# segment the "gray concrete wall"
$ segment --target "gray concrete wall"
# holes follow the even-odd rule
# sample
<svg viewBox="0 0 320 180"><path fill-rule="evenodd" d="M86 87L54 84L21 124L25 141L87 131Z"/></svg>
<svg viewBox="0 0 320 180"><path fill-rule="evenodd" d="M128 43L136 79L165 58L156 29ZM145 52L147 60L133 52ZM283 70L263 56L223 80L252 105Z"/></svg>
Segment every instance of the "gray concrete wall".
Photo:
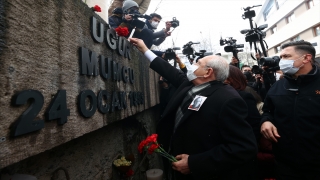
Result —
<svg viewBox="0 0 320 180"><path fill-rule="evenodd" d="M149 69L149 63L135 48L131 47L131 60L119 55L113 50L108 49L105 43L96 43L91 36L90 25L90 17L95 16L99 22L106 23L80 0L32 0L28 1L18 0L0 0L0 7L0 130L0 169L63 144L75 139L79 139L72 142L89 141L91 140L80 140L87 134L94 131L98 136L91 135L93 146L98 146L100 142L105 144L105 156L109 160L102 160L107 164L104 168L109 167L113 156L107 153L123 152L122 143L126 143L122 133L116 130L121 127L116 126L108 127L108 125L144 111L158 104L157 79L158 75ZM105 80L100 76L88 76L80 74L79 47L83 47L100 55L111 58L116 62L133 69L135 79L134 84L120 82L109 79ZM122 91L126 92L127 108L110 113L104 114L97 111L92 117L86 118L82 116L77 106L79 93L84 90L93 90L96 96L100 90L106 90L110 93ZM12 131L10 129L18 119L32 104L31 99L23 105L13 105L14 96L20 92L29 89L38 91L44 96L44 103L39 113L35 115L34 122L38 123L44 120L44 128L34 132L15 137L11 136ZM58 125L56 120L46 121L46 111L58 90L66 90L66 104L70 112L67 123L63 125ZM68 153L77 152L79 160L72 163L63 152L54 152L57 161L66 161L74 166L74 171L79 171L79 178L84 168L95 169L95 164L83 163L90 160L90 154L86 153L90 145L83 145L82 152L78 152L79 146ZM144 104L131 107L128 96L130 91L144 92ZM37 162L31 166L40 168L45 158L30 160ZM102 140L99 136L103 129L110 131ZM50 173L59 163L49 170L41 173ZM72 148L70 144L60 148ZM86 105L88 109L90 104L88 99ZM94 148L88 151L94 153ZM150 122L155 119L150 117ZM80 160L81 155L85 160ZM107 142L102 142L105 138Z"/></svg>
<svg viewBox="0 0 320 180"><path fill-rule="evenodd" d="M93 132L84 135L52 149L26 159L2 169L2 174L28 174L37 177L38 180L68 180L64 171L65 170L71 180L111 180L109 179L116 180L120 179L118 172L112 165L113 160L117 158L120 155L126 155L133 154L135 158L132 168L135 172L134 179L139 180L145 180L145 170L156 168L162 168L162 166L157 155L148 155L145 160L141 163L140 167L138 167L144 155L137 152L138 143L142 140L149 134L155 131L155 123L154 119L159 116L157 108L152 108L120 121L117 121L111 124Z"/></svg>

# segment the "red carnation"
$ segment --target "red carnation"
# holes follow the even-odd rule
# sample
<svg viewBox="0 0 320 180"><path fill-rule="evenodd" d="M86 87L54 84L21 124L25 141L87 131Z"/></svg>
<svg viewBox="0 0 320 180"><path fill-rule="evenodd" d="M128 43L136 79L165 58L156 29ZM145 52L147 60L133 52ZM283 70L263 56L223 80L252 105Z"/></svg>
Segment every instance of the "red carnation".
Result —
<svg viewBox="0 0 320 180"><path fill-rule="evenodd" d="M169 154L158 144L157 139L158 135L157 134L153 134L149 136L146 139L141 141L138 147L138 151L141 153L144 151L142 150L147 150L148 152L148 154L152 154L154 152L158 153L172 162L177 162L177 159L173 156Z"/></svg>
<svg viewBox="0 0 320 180"><path fill-rule="evenodd" d="M142 141L141 141L138 147L138 150L141 154L143 151L143 149L147 143L148 142L144 140Z"/></svg>
<svg viewBox="0 0 320 180"><path fill-rule="evenodd" d="M92 11L101 12L101 8L97 5L95 5L92 9L94 10Z"/></svg>
<svg viewBox="0 0 320 180"><path fill-rule="evenodd" d="M157 144L151 144L148 150L148 153L151 154L160 146Z"/></svg>
<svg viewBox="0 0 320 180"><path fill-rule="evenodd" d="M119 37L120 36L124 36L125 37L129 35L129 32L127 27L119 27L121 26L118 27L115 29Z"/></svg>
<svg viewBox="0 0 320 180"><path fill-rule="evenodd" d="M152 134L152 135L148 137L148 141L151 142L156 142L157 140L158 135L156 134Z"/></svg>

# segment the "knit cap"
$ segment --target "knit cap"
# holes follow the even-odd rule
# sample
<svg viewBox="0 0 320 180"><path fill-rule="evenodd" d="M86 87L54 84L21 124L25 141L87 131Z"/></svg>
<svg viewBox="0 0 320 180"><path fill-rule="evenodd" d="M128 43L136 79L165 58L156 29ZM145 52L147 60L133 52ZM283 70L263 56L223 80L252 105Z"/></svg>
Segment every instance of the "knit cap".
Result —
<svg viewBox="0 0 320 180"><path fill-rule="evenodd" d="M139 6L135 1L131 0L128 0L124 1L122 9L124 13L125 12L130 8L133 7L139 7Z"/></svg>

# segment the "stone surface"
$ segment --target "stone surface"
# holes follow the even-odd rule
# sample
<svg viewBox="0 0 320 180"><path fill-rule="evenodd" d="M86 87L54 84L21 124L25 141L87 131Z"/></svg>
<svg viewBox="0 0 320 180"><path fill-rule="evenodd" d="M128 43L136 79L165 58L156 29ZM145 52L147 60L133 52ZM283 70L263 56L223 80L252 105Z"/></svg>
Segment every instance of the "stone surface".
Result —
<svg viewBox="0 0 320 180"><path fill-rule="evenodd" d="M138 144L149 134L155 131L155 123L154 119L159 116L157 108L152 108L120 121L117 121L96 131L86 134L78 138L72 140L62 145L34 156L26 159L2 169L2 173L13 174L28 174L37 177L38 180L68 180L67 176L71 179L92 180L96 179L107 180L111 179L116 180L120 179L118 172L112 164L113 160L119 156L133 154L135 159L131 168L135 171L134 179L141 180L146 179L145 172L146 170L154 168L162 168L162 166L157 155L148 155L141 165L139 165L144 155L139 153L137 149Z"/></svg>
<svg viewBox="0 0 320 180"><path fill-rule="evenodd" d="M90 31L90 19L93 15L101 22L105 22L80 0L30 0L26 1L16 0L0 0L0 141L0 168L2 168L60 145L101 128L154 106L158 103L157 82L158 75L149 69L149 62L135 48L131 48L132 61L127 59L108 49L104 43L97 43L93 41ZM45 121L45 127L39 131L16 137L10 137L10 127L26 109L30 106L30 102L20 106L13 106L11 102L16 93L29 89L38 90L44 97L44 104L34 120L45 119L45 110L58 90L67 90L67 106L70 112L67 123L62 126L57 125L57 121ZM90 118L85 118L80 115L77 105L77 99L80 92L89 89L97 95L100 90L115 91L124 91L128 94L131 90L144 92L145 100L143 105L130 107L129 99L127 97L127 109L117 111L104 115L98 111ZM134 84L112 81L111 79L105 80L99 76L88 76L80 75L79 52L79 47L84 47L106 57L110 57L115 61L134 70L135 80ZM108 145L113 144L115 149L121 150L123 147L117 147L117 142L123 142L117 138L118 131L108 128L111 132ZM84 158L91 159L90 154L82 152ZM106 158L114 157L106 152ZM76 163L86 163L80 159ZM96 165L88 163L88 167ZM104 163L111 163L107 159Z"/></svg>

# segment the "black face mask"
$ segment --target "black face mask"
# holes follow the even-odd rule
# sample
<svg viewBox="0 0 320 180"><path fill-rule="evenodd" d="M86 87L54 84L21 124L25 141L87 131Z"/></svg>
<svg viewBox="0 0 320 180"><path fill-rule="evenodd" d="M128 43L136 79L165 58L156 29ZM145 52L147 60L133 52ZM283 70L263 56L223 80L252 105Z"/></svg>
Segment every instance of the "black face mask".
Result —
<svg viewBox="0 0 320 180"><path fill-rule="evenodd" d="M246 72L243 73L246 77L247 80L249 80L253 77L251 73L251 72L246 71Z"/></svg>

